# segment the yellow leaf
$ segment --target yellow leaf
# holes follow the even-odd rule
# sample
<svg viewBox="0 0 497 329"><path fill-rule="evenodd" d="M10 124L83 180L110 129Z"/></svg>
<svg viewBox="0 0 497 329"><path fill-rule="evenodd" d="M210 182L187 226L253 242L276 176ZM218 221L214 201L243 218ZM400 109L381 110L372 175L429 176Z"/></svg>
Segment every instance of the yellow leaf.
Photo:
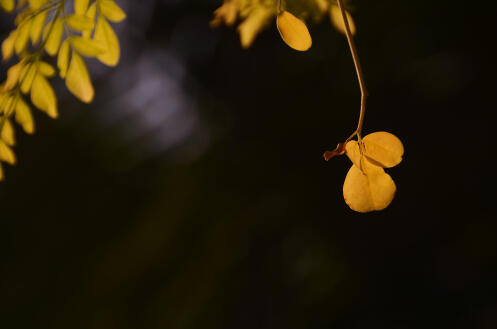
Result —
<svg viewBox="0 0 497 329"><path fill-rule="evenodd" d="M0 93L0 113L4 113L8 115L11 111L13 107L15 99L14 98L14 97L9 94L4 94Z"/></svg>
<svg viewBox="0 0 497 329"><path fill-rule="evenodd" d="M396 189L395 183L389 175L384 172L383 168L373 165L366 159L362 163L365 170L361 171L356 165L353 165L348 172L343 187L343 193L345 201L350 208L355 211L364 213L376 210L381 210L385 208L390 204L394 197Z"/></svg>
<svg viewBox="0 0 497 329"><path fill-rule="evenodd" d="M2 130L1 131L1 137L0 139L4 141L6 145L13 146L15 145L15 132L12 124L9 119L5 119Z"/></svg>
<svg viewBox="0 0 497 329"><path fill-rule="evenodd" d="M362 156L360 150L358 141L352 140L348 142L347 143L345 147L347 157L351 160L353 164L359 168L363 167L361 165L361 160Z"/></svg>
<svg viewBox="0 0 497 329"><path fill-rule="evenodd" d="M14 153L6 143L0 140L0 161L3 161L8 163L12 165L15 165L17 161Z"/></svg>
<svg viewBox="0 0 497 329"><path fill-rule="evenodd" d="M0 6L4 11L9 12L13 11L14 7L14 0L0 0Z"/></svg>
<svg viewBox="0 0 497 329"><path fill-rule="evenodd" d="M57 66L59 70L60 76L61 78L65 78L67 71L69 62L70 50L69 41L66 39L61 45L57 60Z"/></svg>
<svg viewBox="0 0 497 329"><path fill-rule="evenodd" d="M46 33L51 30L50 34L47 36L48 38L46 42L45 49L48 54L52 56L54 56L57 54L61 41L63 34L63 23L61 19L57 18L53 23L52 22L53 26L52 28L50 25L45 28Z"/></svg>
<svg viewBox="0 0 497 329"><path fill-rule="evenodd" d="M2 43L2 57L3 61L5 61L11 58L13 54L15 45L15 41L17 37L17 30L13 30L9 35Z"/></svg>
<svg viewBox="0 0 497 329"><path fill-rule="evenodd" d="M404 150L402 143L395 135L387 132L375 132L364 137L362 140L364 148L363 150L364 154L373 164L386 168L394 167L402 161L402 157ZM358 142L354 140L347 142L346 149L346 153L349 158L356 166L361 167L360 162L361 154Z"/></svg>
<svg viewBox="0 0 497 329"><path fill-rule="evenodd" d="M94 91L86 65L84 61L80 55L73 51L71 62L67 73L66 80L66 85L70 92L74 94L77 98L86 103L90 103L93 99L94 95Z"/></svg>
<svg viewBox="0 0 497 329"><path fill-rule="evenodd" d="M24 94L27 94L31 88L32 84L37 73L37 69L36 64L32 63L25 66L21 72L21 77L22 81L20 86L21 90Z"/></svg>
<svg viewBox="0 0 497 329"><path fill-rule="evenodd" d="M92 22L92 29L83 31L81 35L85 38L90 38L93 29L93 25L96 17L97 11L97 3L95 2L92 4L91 4L86 13L85 16L89 18Z"/></svg>
<svg viewBox="0 0 497 329"><path fill-rule="evenodd" d="M123 21L126 17L126 15L122 9L112 0L101 0L99 4L100 8L100 11L102 15L111 21L116 22Z"/></svg>
<svg viewBox="0 0 497 329"><path fill-rule="evenodd" d="M3 90L6 91L10 90L15 87L18 83L21 75L21 71L23 70L23 63L19 62L8 69L7 73L7 77L4 87L3 85Z"/></svg>
<svg viewBox="0 0 497 329"><path fill-rule="evenodd" d="M30 33L30 37L33 45L35 45L39 41L43 27L44 27L48 11L43 11L34 17L32 23Z"/></svg>
<svg viewBox="0 0 497 329"><path fill-rule="evenodd" d="M29 3L32 10L36 10L42 7L47 1L48 0L28 0ZM25 1L25 0L21 1L19 1L21 5L23 1L24 3Z"/></svg>
<svg viewBox="0 0 497 329"><path fill-rule="evenodd" d="M402 161L402 157L404 150L402 143L396 136L390 133L381 131L382 132L375 132L366 136L363 138L365 155L373 163L385 168L394 167Z"/></svg>
<svg viewBox="0 0 497 329"><path fill-rule="evenodd" d="M30 108L26 102L21 98L18 98L16 102L16 112L15 116L16 122L22 126L24 131L29 134L35 133L34 132L34 123L32 115Z"/></svg>
<svg viewBox="0 0 497 329"><path fill-rule="evenodd" d="M301 51L306 51L311 47L312 43L312 39L306 26L304 22L296 17L292 14L284 10L280 15L277 16L277 27L282 39L287 45L296 50Z"/></svg>
<svg viewBox="0 0 497 329"><path fill-rule="evenodd" d="M32 20L24 20L18 28L17 39L16 37L15 46L15 50L17 54L19 54L26 48L29 38L30 30L32 22Z"/></svg>
<svg viewBox="0 0 497 329"><path fill-rule="evenodd" d="M31 100L33 104L39 109L49 115L50 117L55 118L58 116L57 103L56 97L54 92L50 84L44 76L40 74L37 74L33 82L31 90Z"/></svg>
<svg viewBox="0 0 497 329"><path fill-rule="evenodd" d="M249 48L254 41L257 35L267 23L270 18L272 14L270 10L264 7L258 7L253 10L245 20L238 26L238 30L242 47L245 49Z"/></svg>
<svg viewBox="0 0 497 329"><path fill-rule="evenodd" d="M97 25L95 30L94 41L105 51L96 57L103 63L109 66L114 66L118 63L120 56L120 48L118 39L109 23L105 19L100 16L98 19Z"/></svg>
<svg viewBox="0 0 497 329"><path fill-rule="evenodd" d="M214 17L211 21L210 24L211 27L216 27L220 26L223 21L227 26L231 26L236 22L238 8L235 0L225 0L222 6L221 6L214 11Z"/></svg>
<svg viewBox="0 0 497 329"><path fill-rule="evenodd" d="M42 61L41 60L38 64L38 71L46 77L53 77L55 74L55 70L53 66L46 62Z"/></svg>
<svg viewBox="0 0 497 329"><path fill-rule="evenodd" d="M93 28L93 21L88 17L84 15L72 14L66 17L66 22L73 30L80 31L88 30Z"/></svg>
<svg viewBox="0 0 497 329"><path fill-rule="evenodd" d="M84 15L86 12L88 8L89 2L89 0L75 0L74 3L74 10L76 14L80 15Z"/></svg>
<svg viewBox="0 0 497 329"><path fill-rule="evenodd" d="M341 11L339 7L335 5L332 5L330 9L330 16L331 22L335 28L336 29L342 34L346 34L346 31L344 22L343 17ZM350 30L352 35L355 35L356 31L356 29L354 21L352 17L348 11L346 11L347 21L348 21Z"/></svg>
<svg viewBox="0 0 497 329"><path fill-rule="evenodd" d="M77 50L80 54L91 57L93 57L103 53L106 50L102 48L100 44L93 40L82 37L76 36L77 37L72 37L70 38L70 42L73 48L73 49Z"/></svg>

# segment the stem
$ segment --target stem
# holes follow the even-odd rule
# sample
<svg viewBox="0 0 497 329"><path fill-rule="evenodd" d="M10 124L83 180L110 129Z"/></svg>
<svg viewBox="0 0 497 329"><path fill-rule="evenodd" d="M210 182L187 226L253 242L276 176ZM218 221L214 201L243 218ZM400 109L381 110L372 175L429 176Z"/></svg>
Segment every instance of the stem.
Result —
<svg viewBox="0 0 497 329"><path fill-rule="evenodd" d="M343 0L337 0L338 6L341 12L345 27L346 35L356 71L359 83L361 94L361 101L360 114L357 127L355 132L347 139L347 143L351 139L357 134L359 142L361 141L361 134L363 126L364 119L366 106L366 101L368 94L365 84L364 77L356 46L351 32L349 23L346 12L343 5Z"/></svg>

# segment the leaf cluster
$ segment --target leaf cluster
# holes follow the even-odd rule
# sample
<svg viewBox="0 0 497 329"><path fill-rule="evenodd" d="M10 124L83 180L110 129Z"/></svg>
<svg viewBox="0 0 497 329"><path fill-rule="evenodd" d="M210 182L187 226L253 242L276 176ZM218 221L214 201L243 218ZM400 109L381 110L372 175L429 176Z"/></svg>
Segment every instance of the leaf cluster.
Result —
<svg viewBox="0 0 497 329"><path fill-rule="evenodd" d="M16 54L18 61L8 69L6 79L0 86L0 181L3 177L2 162L14 165L17 159L11 148L15 143L15 136L12 121L17 122L28 135L34 133L35 128L31 107L35 107L54 119L58 117L57 97L49 80L58 74L65 82L67 89L82 102L89 103L94 99L94 88L84 58L95 57L105 65L114 66L119 62L120 48L118 39L109 22L120 22L127 16L114 0L17 0L0 0L0 8L8 12L16 11L15 27L1 44L2 61L10 61ZM55 67L43 58L45 54L51 57L56 57Z"/></svg>
<svg viewBox="0 0 497 329"><path fill-rule="evenodd" d="M328 16L333 27L341 33L345 34L345 27L341 13L335 0L224 0L224 2L219 8L214 11L214 17L211 22L211 27L217 27L224 23L226 26L232 26L239 22L237 29L240 37L240 41L243 48L249 48L253 43L260 32L276 17L278 30L283 40L287 45L296 50L303 51L309 49L312 44L312 39L305 23L305 19L312 19L319 22L323 17ZM347 14L348 20L351 27L352 34L355 34L356 29L351 15L348 9Z"/></svg>

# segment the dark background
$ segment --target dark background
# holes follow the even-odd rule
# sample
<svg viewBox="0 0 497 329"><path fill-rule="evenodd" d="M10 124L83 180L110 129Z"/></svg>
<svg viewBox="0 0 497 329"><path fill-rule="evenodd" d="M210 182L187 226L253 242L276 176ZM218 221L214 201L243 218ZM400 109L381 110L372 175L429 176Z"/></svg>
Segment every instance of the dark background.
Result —
<svg viewBox="0 0 497 329"><path fill-rule="evenodd" d="M36 112L36 134L30 137L18 130L17 167L5 167L6 181L0 184L0 327L49 329L202 328L385 328L497 328L497 221L495 181L495 8L491 1L354 1L358 45L370 93L364 133L387 130L402 138L406 151L402 164L389 170L399 190L392 205L381 213L359 214L348 209L342 198L342 183L351 162L343 156L326 163L320 155L347 137L355 128L359 106L359 90L345 38L334 31L328 21L310 27L314 42L310 52L297 53L283 44L273 24L261 34L248 52L241 49L235 28L209 29L208 23L220 1L117 1L128 11L128 20L117 26L124 56L115 70L90 60L90 70L97 90L94 104L82 105L66 91L60 79L55 79L61 116L57 121ZM12 25L11 16L1 15L2 40Z"/></svg>

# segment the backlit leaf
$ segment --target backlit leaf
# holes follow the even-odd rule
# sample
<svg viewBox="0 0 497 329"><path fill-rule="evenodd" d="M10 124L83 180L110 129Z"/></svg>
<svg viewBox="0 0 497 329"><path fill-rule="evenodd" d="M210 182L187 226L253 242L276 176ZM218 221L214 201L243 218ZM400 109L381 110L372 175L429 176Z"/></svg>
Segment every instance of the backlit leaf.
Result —
<svg viewBox="0 0 497 329"><path fill-rule="evenodd" d="M92 33L93 27L95 20L97 12L97 4L95 1L88 9L85 15L87 17L92 21L92 29L83 31L81 35L85 38L90 38Z"/></svg>
<svg viewBox="0 0 497 329"><path fill-rule="evenodd" d="M23 69L23 63L21 62L14 65L8 69L7 74L7 78L3 87L3 90L7 91L10 90L16 86L19 81L20 76Z"/></svg>
<svg viewBox="0 0 497 329"><path fill-rule="evenodd" d="M68 69L70 52L69 40L66 39L61 45L57 60L57 67L58 67L61 78L65 78Z"/></svg>
<svg viewBox="0 0 497 329"><path fill-rule="evenodd" d="M31 100L33 104L39 109L47 114L51 117L54 118L58 117L57 102L55 94L50 84L47 80L43 75L37 74L33 82L31 90Z"/></svg>
<svg viewBox="0 0 497 329"><path fill-rule="evenodd" d="M5 61L11 58L13 54L15 45L15 41L17 36L17 30L13 30L9 35L2 43L2 59Z"/></svg>
<svg viewBox="0 0 497 329"><path fill-rule="evenodd" d="M93 21L88 17L84 15L73 14L66 17L66 22L70 28L77 31L81 31L88 30L93 28Z"/></svg>
<svg viewBox="0 0 497 329"><path fill-rule="evenodd" d="M32 20L24 20L18 28L17 39L16 37L15 46L15 50L17 54L19 54L26 48L29 38L30 30L32 22Z"/></svg>
<svg viewBox="0 0 497 329"><path fill-rule="evenodd" d="M49 24L45 29L46 33L51 30L50 34L46 37L48 37L47 41L45 45L45 49L49 55L54 56L57 54L61 41L63 34L63 23L61 19L57 18L53 23L52 22L53 26L52 28Z"/></svg>
<svg viewBox="0 0 497 329"><path fill-rule="evenodd" d="M14 0L0 0L0 6L4 11L9 12L13 11L14 7Z"/></svg>
<svg viewBox="0 0 497 329"><path fill-rule="evenodd" d="M11 146L15 145L15 134L13 126L11 122L8 119L3 122L3 127L1 133L1 137L0 139L4 141L7 145Z"/></svg>
<svg viewBox="0 0 497 329"><path fill-rule="evenodd" d="M86 12L88 8L89 2L89 0L75 0L74 3L74 10L76 14L80 15L84 15Z"/></svg>
<svg viewBox="0 0 497 329"><path fill-rule="evenodd" d="M28 93L32 86L32 84L37 73L37 65L34 63L25 66L21 72L21 78L22 80L20 88L23 93L26 94Z"/></svg>
<svg viewBox="0 0 497 329"><path fill-rule="evenodd" d="M271 11L264 7L256 7L250 14L238 27L238 31L240 36L240 40L242 48L246 49L250 47L254 41L257 35L266 25L272 14Z"/></svg>
<svg viewBox="0 0 497 329"><path fill-rule="evenodd" d="M330 16L331 22L336 29L342 34L346 34L346 30L345 25L342 14L340 8L336 5L332 5L330 9ZM355 35L356 31L356 29L354 21L352 17L348 11L346 11L347 21L348 21L350 30L352 35Z"/></svg>
<svg viewBox="0 0 497 329"><path fill-rule="evenodd" d="M100 44L93 40L82 37L71 37L70 39L70 43L74 49L78 51L81 54L86 56L93 57L103 53L105 50Z"/></svg>
<svg viewBox="0 0 497 329"><path fill-rule="evenodd" d="M94 89L90 79L90 77L86 67L86 65L82 57L75 52L73 52L71 62L67 73L66 80L66 85L70 92L74 94L77 98L86 103L92 102L94 95Z"/></svg>
<svg viewBox="0 0 497 329"><path fill-rule="evenodd" d="M395 183L389 175L384 172L383 168L376 166L366 160L362 164L365 172L361 171L356 165L353 165L348 172L343 187L343 193L345 201L350 208L355 211L364 213L376 210L381 210L385 208L390 204L394 197L396 189Z"/></svg>
<svg viewBox="0 0 497 329"><path fill-rule="evenodd" d="M101 0L99 4L101 13L103 16L111 21L115 22L119 22L125 19L126 15L122 9L112 0Z"/></svg>
<svg viewBox="0 0 497 329"><path fill-rule="evenodd" d="M9 94L4 94L0 93L0 113L7 113L11 112L15 103L15 98Z"/></svg>
<svg viewBox="0 0 497 329"><path fill-rule="evenodd" d="M237 11L238 9L235 0L225 0L222 6L221 6L214 11L214 17L211 21L210 24L211 27L216 27L220 26L223 21L226 26L231 26L235 23L237 16Z"/></svg>
<svg viewBox="0 0 497 329"><path fill-rule="evenodd" d="M43 11L34 17L31 25L30 36L32 44L35 45L40 39L41 34L46 20L47 15L47 11Z"/></svg>
<svg viewBox="0 0 497 329"><path fill-rule="evenodd" d="M10 148L4 141L0 140L0 161L3 161L8 163L12 165L16 164L17 161L14 153Z"/></svg>
<svg viewBox="0 0 497 329"><path fill-rule="evenodd" d="M311 47L312 43L312 39L306 26L304 22L296 17L292 14L284 10L280 15L277 16L277 27L282 39L287 45L296 50L301 51L306 51Z"/></svg>
<svg viewBox="0 0 497 329"><path fill-rule="evenodd" d="M104 18L100 16L97 23L94 36L94 41L105 51L96 57L103 63L110 66L115 66L119 62L120 54L120 48L118 39L115 33L110 25Z"/></svg>
<svg viewBox="0 0 497 329"><path fill-rule="evenodd" d="M54 76L56 72L53 66L46 62L42 61L41 60L38 64L38 71L43 75L48 78L48 77L52 77Z"/></svg>
<svg viewBox="0 0 497 329"><path fill-rule="evenodd" d="M363 138L365 154L372 162L386 168L394 167L402 161L402 157L404 150L402 143L396 136L390 133L381 131L383 132L375 132L366 136Z"/></svg>
<svg viewBox="0 0 497 329"><path fill-rule="evenodd" d="M21 98L18 98L16 102L16 109L15 116L16 122L22 126L24 131L29 134L35 133L34 132L34 123L32 115L30 108L26 102Z"/></svg>

